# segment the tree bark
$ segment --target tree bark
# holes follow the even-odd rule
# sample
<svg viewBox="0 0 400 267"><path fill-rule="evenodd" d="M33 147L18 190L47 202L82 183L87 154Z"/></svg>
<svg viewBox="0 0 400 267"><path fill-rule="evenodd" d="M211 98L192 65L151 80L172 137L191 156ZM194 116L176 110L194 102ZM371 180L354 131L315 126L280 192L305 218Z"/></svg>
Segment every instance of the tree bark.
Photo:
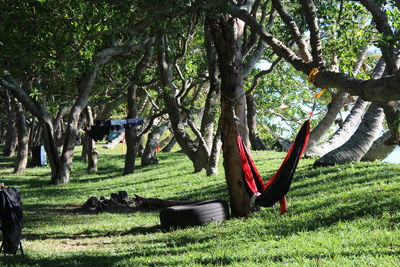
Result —
<svg viewBox="0 0 400 267"><path fill-rule="evenodd" d="M138 135L136 127L125 128L125 137L127 150L125 156L124 175L133 173L134 172L136 156L138 151L138 148L141 137ZM137 106L136 97L137 85L133 85L128 88L127 101L128 107L128 111L127 118L133 118L137 117Z"/></svg>
<svg viewBox="0 0 400 267"><path fill-rule="evenodd" d="M310 134L309 142L306 149L306 155L313 154L312 152L316 147L318 143L326 132L327 132L336 118L344 104L347 98L351 96L347 93L343 92L343 93L332 94L332 99L328 107L327 113L324 117L313 130ZM364 60L367 54L367 48L365 48L357 55L357 59L353 67L352 72L355 77L357 75ZM346 142L351 135L345 135L346 131L342 131L342 138L344 138L344 141L340 143L340 142L337 138L338 143L337 147ZM330 67L330 70L336 70L338 69L336 60L334 61ZM379 75L380 67L380 63L378 63L375 70L375 75ZM360 111L357 109L353 111ZM359 104L358 107L362 107ZM359 123L355 125L357 127ZM365 103L364 109L366 105Z"/></svg>
<svg viewBox="0 0 400 267"><path fill-rule="evenodd" d="M261 139L258 134L257 127L257 123L256 116L257 112L256 107L256 103L254 98L252 94L250 94L246 96L247 109L247 117L249 129L249 138L251 146L253 150L266 150L267 148Z"/></svg>
<svg viewBox="0 0 400 267"><path fill-rule="evenodd" d="M218 126L216 134L214 136L212 149L211 147L211 153L208 160L208 164L206 170L207 176L215 175L218 174L218 165L220 154L222 144L221 139L221 128L222 127Z"/></svg>
<svg viewBox="0 0 400 267"><path fill-rule="evenodd" d="M98 168L97 163L98 157L98 153L96 149L96 145L95 141L91 138L88 131L87 130L84 134L83 138L82 147L82 157L84 161L88 163L87 169L89 172L93 172L97 171ZM86 106L85 111L87 128L89 128L94 125L94 120L91 108L90 106Z"/></svg>
<svg viewBox="0 0 400 267"><path fill-rule="evenodd" d="M80 116L83 111L87 105L90 92L97 74L98 66L96 65L93 69L83 74L78 83L79 95L70 112L66 130L62 154L61 155L61 164L58 170L56 180L52 181L55 184L65 184L69 182L69 180L75 145L75 140L78 134L78 124Z"/></svg>
<svg viewBox="0 0 400 267"><path fill-rule="evenodd" d="M138 85L132 82L139 81L141 75L144 70L148 65L151 58L153 54L153 47L154 39L147 41L145 53L143 57L136 66L134 74L132 78L130 79L132 83L128 88L127 97L127 104L128 108L127 119L133 118L137 117L138 110L137 101L137 95ZM136 156L138 151L139 146L142 136L138 134L136 127L129 127L125 129L125 137L127 149L125 157L124 174L130 174L134 172Z"/></svg>
<svg viewBox="0 0 400 267"><path fill-rule="evenodd" d="M159 126L155 126L151 132L149 133L144 151L141 158L141 166L144 166L154 164L158 164L157 152L156 149L160 142L160 139L163 134L168 127L168 123L165 123Z"/></svg>
<svg viewBox="0 0 400 267"><path fill-rule="evenodd" d="M356 130L362 119L362 115L364 114L365 108L370 102L364 101L360 98L358 98L350 113L346 118L344 122L342 127L340 127L328 141L316 146L312 147L306 154L307 157L321 156L339 147L345 143L352 135Z"/></svg>
<svg viewBox="0 0 400 267"><path fill-rule="evenodd" d="M346 142L355 131L360 123L365 109L369 102L363 100L359 97L357 100L350 113L345 120L342 127L335 133L329 141L319 146L311 148L307 153L307 156L321 156L339 147ZM377 79L383 75L386 65L382 57L375 67L371 76L373 79ZM358 73L360 66L365 53L365 49L358 55L356 64L353 67L353 73Z"/></svg>
<svg viewBox="0 0 400 267"><path fill-rule="evenodd" d="M173 138L174 140L174 136L175 135L171 134L170 135L161 140L159 144L162 152L164 152L163 149L166 146L172 141Z"/></svg>
<svg viewBox="0 0 400 267"><path fill-rule="evenodd" d="M168 113L174 135L177 142L180 146L182 150L189 158L193 163L196 161L195 154L199 144L192 140L188 134L185 129L185 124L187 124L187 120L188 114L186 113L180 112L175 95L178 95L178 93L175 89L172 83L173 78L172 65L172 60L168 53L167 49L168 43L166 36L164 35L159 37L159 42L158 65L160 69L162 90L164 102Z"/></svg>
<svg viewBox="0 0 400 267"><path fill-rule="evenodd" d="M384 113L382 108L378 104L371 104L366 113L363 120L356 131L349 140L340 147L328 153L316 161L314 164L315 167L333 165L337 164L341 164L360 161L363 156L367 153L376 137L377 137L382 129L382 122L384 117Z"/></svg>
<svg viewBox="0 0 400 267"><path fill-rule="evenodd" d="M343 106L346 99L348 95L347 93L341 93L337 94L333 94L332 97L332 101L329 103L327 113L324 117L312 131L311 130L309 141L307 146L306 151L311 149L316 146L323 136L329 129Z"/></svg>
<svg viewBox="0 0 400 267"><path fill-rule="evenodd" d="M64 134L64 127L63 118L67 110L67 106L64 106L60 108L53 122L54 134L53 132L57 145L58 146L62 146L63 142L64 142L63 138Z"/></svg>
<svg viewBox="0 0 400 267"><path fill-rule="evenodd" d="M174 136L173 135L171 139L168 143L161 151L164 152L170 152L176 143L176 140Z"/></svg>
<svg viewBox="0 0 400 267"><path fill-rule="evenodd" d="M16 117L16 125L18 137L18 142L17 155L16 162L14 168L14 173L22 173L26 171L28 161L28 157L29 149L28 151L29 139L29 135L27 127L26 122L25 112L21 103L14 98L11 99L15 111Z"/></svg>
<svg viewBox="0 0 400 267"><path fill-rule="evenodd" d="M369 161L382 160L389 156L397 146L397 145L390 144L392 145L386 145L386 142L391 138L391 134L390 131L386 131L383 135L376 140L374 142L366 154L362 157L361 161Z"/></svg>
<svg viewBox="0 0 400 267"><path fill-rule="evenodd" d="M229 192L231 209L233 217L245 217L249 215L250 211L250 200L245 189L237 142L237 136L241 135L248 145L248 131L246 111L246 100L243 87L243 69L242 50L241 45L244 27L244 22L236 18L218 17L218 19L210 19L210 26L214 42L217 48L218 60L218 64L221 76L221 119L220 117L221 129L222 147L223 151L225 175Z"/></svg>
<svg viewBox="0 0 400 267"><path fill-rule="evenodd" d="M7 127L5 144L3 149L3 153L5 157L12 157L15 155L18 143L18 138L16 128L16 116L14 108L9 94L7 91L6 97L7 95L8 121L8 127Z"/></svg>

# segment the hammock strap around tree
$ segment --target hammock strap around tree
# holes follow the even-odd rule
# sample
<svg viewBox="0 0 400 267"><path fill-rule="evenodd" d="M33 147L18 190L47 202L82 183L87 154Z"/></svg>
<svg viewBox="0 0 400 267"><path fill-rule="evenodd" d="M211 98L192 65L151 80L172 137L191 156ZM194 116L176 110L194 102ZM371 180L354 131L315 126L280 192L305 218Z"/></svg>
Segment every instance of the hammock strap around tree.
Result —
<svg viewBox="0 0 400 267"><path fill-rule="evenodd" d="M277 172L272 177L267 184L264 184L263 180L257 169L245 144L239 135L237 139L239 152L245 183L245 187L250 197L254 199L257 205L268 207L271 206L279 200L281 205L281 213L286 210L286 199L284 197L289 189L294 173L298 163L307 145L310 131L310 122L308 119L303 125L291 146L286 156Z"/></svg>

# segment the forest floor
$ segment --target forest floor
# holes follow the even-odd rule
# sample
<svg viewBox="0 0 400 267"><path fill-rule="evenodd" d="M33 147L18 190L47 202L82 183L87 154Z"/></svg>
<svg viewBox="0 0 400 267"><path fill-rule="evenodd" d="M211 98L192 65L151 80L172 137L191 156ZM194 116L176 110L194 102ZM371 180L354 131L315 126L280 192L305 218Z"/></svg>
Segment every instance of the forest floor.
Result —
<svg viewBox="0 0 400 267"><path fill-rule="evenodd" d="M218 265L249 266L400 266L400 165L376 162L351 164L317 169L312 168L313 159L302 159L287 197L289 211L282 216L273 208L263 208L246 219L231 219L222 223L165 232L160 228L159 210L118 211L88 214L73 211L92 196L106 196L125 189L131 197L135 194L166 199L183 199L200 200L212 198L228 199L222 163L219 176L207 177L204 172L195 174L190 161L181 153L160 153L158 165L139 167L139 160L134 174L123 176L124 152L119 144L114 150L100 149L98 172L89 174L77 153L74 161L71 180L69 184L59 186L49 185L50 171L48 167L29 168L25 174L12 174L13 159L0 157L0 180L8 186L18 187L22 193L24 208L23 244L25 256L0 255L0 265L25 266L214 266ZM253 152L256 164L264 177L270 177L279 166L285 154L271 151Z"/></svg>

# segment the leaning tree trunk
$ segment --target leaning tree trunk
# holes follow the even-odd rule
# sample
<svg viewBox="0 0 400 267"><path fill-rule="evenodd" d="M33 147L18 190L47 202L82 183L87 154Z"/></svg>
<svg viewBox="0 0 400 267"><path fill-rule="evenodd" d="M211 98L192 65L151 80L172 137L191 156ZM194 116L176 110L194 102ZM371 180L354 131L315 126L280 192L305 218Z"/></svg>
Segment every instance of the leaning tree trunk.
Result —
<svg viewBox="0 0 400 267"><path fill-rule="evenodd" d="M327 114L325 116L313 130L310 134L309 142L306 149L306 156L312 156L315 150L318 143L331 126L343 106L345 102L347 97L350 97L350 95L346 93L340 93L332 95L332 101L330 102ZM367 54L367 46L358 53L356 61L352 68L352 72L354 76L358 74L360 70L362 64ZM346 141L351 135L346 135L347 131L343 131L341 136L335 141L338 141L338 145L335 147L338 147ZM338 71L337 62L337 58L329 69ZM375 75L379 75L381 69L379 63L374 71L375 71ZM335 142L331 142L331 145L335 144ZM345 140L341 143L340 145L341 140ZM332 147L331 150L335 148Z"/></svg>
<svg viewBox="0 0 400 267"><path fill-rule="evenodd" d="M312 150L316 146L323 136L329 129L343 106L348 95L347 93L341 93L337 94L332 94L332 100L328 106L328 111L324 117L318 124L310 133L309 141L307 146L306 151Z"/></svg>
<svg viewBox="0 0 400 267"><path fill-rule="evenodd" d="M249 137L251 146L253 150L266 150L267 148L261 139L258 134L257 128L256 113L257 115L256 103L253 95L251 94L250 94L246 96L247 110L247 117L249 129Z"/></svg>
<svg viewBox="0 0 400 267"><path fill-rule="evenodd" d="M175 145L176 144L176 140L174 136L172 134L172 137L170 141L163 147L161 151L164 152L170 152Z"/></svg>
<svg viewBox="0 0 400 267"><path fill-rule="evenodd" d="M334 134L328 141L321 144L313 147L307 151L306 156L310 157L317 156L322 156L327 153L339 147L345 143L351 136L356 130L362 119L362 115L364 114L365 108L370 102L364 101L360 98L358 98L350 113L346 118L343 124Z"/></svg>
<svg viewBox="0 0 400 267"><path fill-rule="evenodd" d="M97 71L97 66L95 69L87 74L83 75L79 84L80 97L79 96L71 110L68 121L64 139L63 150L61 155L61 159L60 164L56 178L52 183L57 184L65 184L69 182L69 180L73 159L75 144L76 137L78 136L78 125L80 116L85 107L87 106L89 94L95 78Z"/></svg>
<svg viewBox="0 0 400 267"><path fill-rule="evenodd" d="M171 124L171 128L174 134L176 140L182 150L182 152L186 154L192 162L196 169L195 162L196 161L195 154L199 144L192 140L190 136L185 129L187 121L187 114L180 113L176 97L179 93L172 83L173 79L173 61L168 52L168 41L166 35L161 35L158 39L159 48L158 51L158 64L160 71L162 92L165 105L169 118Z"/></svg>
<svg viewBox="0 0 400 267"><path fill-rule="evenodd" d="M29 135L27 126L26 121L25 112L21 103L14 98L11 100L14 107L16 115L16 122L18 137L18 147L16 163L14 167L14 173L21 173L25 171L27 166L29 149L28 150L29 142Z"/></svg>
<svg viewBox="0 0 400 267"><path fill-rule="evenodd" d="M360 123L365 109L369 102L363 100L359 97L357 100L350 113L346 118L344 122L342 127L332 136L330 140L318 146L315 146L308 151L307 152L307 156L321 156L339 147L347 141L355 131ZM370 78L378 79L377 78L381 77L384 72L386 66L385 62L382 57L376 65ZM361 60L363 53L366 51L364 50L358 55L358 59L357 63L362 62ZM353 68L353 72L357 73L360 67L358 63Z"/></svg>
<svg viewBox="0 0 400 267"><path fill-rule="evenodd" d="M169 151L164 151L164 149L174 138L173 132L172 134L171 134L165 138L161 140L159 144L162 152L171 152Z"/></svg>
<svg viewBox="0 0 400 267"><path fill-rule="evenodd" d="M157 153L156 149L160 142L161 137L165 131L168 127L168 123L165 123L159 126L155 126L151 132L149 133L145 148L141 158L141 166L144 166L154 164L158 164Z"/></svg>
<svg viewBox="0 0 400 267"><path fill-rule="evenodd" d="M209 23L215 45L216 45L218 57L218 63L221 79L221 115L220 119L221 127L221 134L225 173L230 199L231 212L234 217L247 217L251 211L250 206L250 199L247 194L244 184L244 180L238 148L237 139L239 134L248 145L248 132L246 112L246 99L244 95L242 46L241 45L244 28L244 24L241 20L234 18L219 17L218 20L213 19L209 19Z"/></svg>
<svg viewBox="0 0 400 267"><path fill-rule="evenodd" d="M8 124L6 134L7 132L5 143L3 150L3 153L5 157L13 157L15 154L17 148L18 142L18 138L16 128L16 116L14 108L9 94L6 90L7 94L7 98L8 116Z"/></svg>
<svg viewBox="0 0 400 267"><path fill-rule="evenodd" d="M391 134L390 131L386 131L381 137L374 141L374 142L368 151L363 157L360 161L369 161L382 160L389 156L397 146L398 145L391 144L387 145L386 142L391 138Z"/></svg>
<svg viewBox="0 0 400 267"><path fill-rule="evenodd" d="M384 116L383 109L373 102L364 116L363 120L356 131L353 135L347 142L337 149L333 150L316 161L314 164L315 167L322 166L326 166L360 161L370 148L375 139L379 134L382 129L382 124Z"/></svg>

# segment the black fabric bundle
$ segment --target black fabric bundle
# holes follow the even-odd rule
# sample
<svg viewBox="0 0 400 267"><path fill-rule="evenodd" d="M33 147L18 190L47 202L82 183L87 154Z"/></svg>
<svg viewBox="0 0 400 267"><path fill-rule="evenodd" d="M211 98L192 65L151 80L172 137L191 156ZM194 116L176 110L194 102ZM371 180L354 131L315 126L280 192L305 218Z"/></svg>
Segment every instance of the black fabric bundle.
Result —
<svg viewBox="0 0 400 267"><path fill-rule="evenodd" d="M3 238L2 245L2 249L4 253L16 254L21 239L22 231L23 210L20 191L17 188L9 187L7 188L2 188L0 191L0 209L1 229Z"/></svg>

